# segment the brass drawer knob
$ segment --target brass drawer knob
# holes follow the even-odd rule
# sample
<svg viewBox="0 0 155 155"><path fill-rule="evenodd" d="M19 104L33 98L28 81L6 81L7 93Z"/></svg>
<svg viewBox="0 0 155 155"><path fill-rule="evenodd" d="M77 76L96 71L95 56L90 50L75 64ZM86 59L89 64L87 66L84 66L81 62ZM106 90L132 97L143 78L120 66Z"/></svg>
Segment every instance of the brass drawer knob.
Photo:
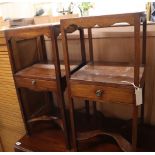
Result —
<svg viewBox="0 0 155 155"><path fill-rule="evenodd" d="M35 85L36 84L36 80L32 80L32 85Z"/></svg>
<svg viewBox="0 0 155 155"><path fill-rule="evenodd" d="M96 96L99 97L101 97L103 93L103 91L101 90L97 90L96 92Z"/></svg>

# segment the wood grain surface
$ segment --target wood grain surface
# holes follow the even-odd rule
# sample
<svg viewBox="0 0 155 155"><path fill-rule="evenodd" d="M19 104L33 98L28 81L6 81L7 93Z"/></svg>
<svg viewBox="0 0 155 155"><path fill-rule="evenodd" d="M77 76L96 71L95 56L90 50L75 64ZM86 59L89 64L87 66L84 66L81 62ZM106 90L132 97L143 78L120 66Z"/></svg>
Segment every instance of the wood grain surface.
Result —
<svg viewBox="0 0 155 155"><path fill-rule="evenodd" d="M13 151L13 146L18 139L25 133L25 131L22 120L19 106L12 75L7 49L5 43L4 35L2 31L0 31L0 91L0 133L4 147L5 151ZM133 61L132 53L133 45L129 43L133 42L132 27L122 27L118 28L114 28L106 29L106 30L100 33L99 30L96 34L94 31L95 37L93 40L95 53L94 58L95 60L99 60L103 59L104 60L116 62L118 60L124 62L129 61ZM145 121L152 124L155 124L155 77L154 79L155 73L155 30L155 25L149 25L147 35L147 55L146 78L146 90L145 99L146 103L145 108ZM118 107L118 105L113 105L112 109L110 104L101 104L103 105L98 104L96 108L99 108L103 111L105 115L108 115L125 119L129 118L131 111L123 106ZM70 55L72 59L77 61L81 55L78 55L78 51L80 47L77 38L73 36L69 41ZM59 40L60 57L63 59L62 53L62 49L61 40ZM51 48L49 45L49 40L47 40L48 52ZM104 52L101 50L104 46ZM114 47L115 53L112 52ZM120 47L116 46L120 43ZM86 46L86 50L88 50L88 46ZM86 45L88 40L86 38ZM112 46L108 47L110 43ZM126 54L123 54L125 50Z"/></svg>

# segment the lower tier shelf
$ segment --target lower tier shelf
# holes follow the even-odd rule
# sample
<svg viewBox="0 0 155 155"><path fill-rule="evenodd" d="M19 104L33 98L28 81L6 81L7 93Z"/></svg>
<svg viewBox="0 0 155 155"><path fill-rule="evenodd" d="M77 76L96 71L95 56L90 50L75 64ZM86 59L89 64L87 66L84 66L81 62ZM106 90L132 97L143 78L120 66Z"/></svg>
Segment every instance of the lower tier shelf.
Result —
<svg viewBox="0 0 155 155"><path fill-rule="evenodd" d="M15 151L20 152L30 152L28 151L35 152L65 152L72 151L72 149L70 150L66 149L63 133L61 129L55 126L52 126L34 133L30 136L26 135L21 138L15 145L14 147ZM113 139L107 136L96 136L96 137L80 142L79 147L79 151L83 152L87 151L96 152L109 152L107 151L114 152L120 152L121 150L120 148ZM154 139L155 131L155 127L153 127L146 125L141 125L139 126L138 139L138 146L137 151L141 152L142 151L155 151L154 144L155 140ZM130 142L130 132L127 130L130 129L130 121L123 121L121 120L109 118L104 117L104 122L112 122L112 121L117 124L117 123L121 126L126 122L126 126L124 126L124 130L125 134L123 134ZM84 115L80 113L80 115L76 116L78 121L77 124L80 121L81 123L79 124L81 124L78 130L81 131L86 131L81 128L84 128L84 123L87 127L88 121L89 123L88 119L84 119ZM80 120L81 118L82 120L81 122ZM83 122L87 121L87 123ZM71 136L71 131L70 134Z"/></svg>
<svg viewBox="0 0 155 155"><path fill-rule="evenodd" d="M15 144L14 149L17 152L66 152L67 150L65 146L65 143L62 131L61 132L61 129L54 128L56 129L51 128L53 129L47 129L41 132L35 133L34 134L30 136L26 135L23 137Z"/></svg>

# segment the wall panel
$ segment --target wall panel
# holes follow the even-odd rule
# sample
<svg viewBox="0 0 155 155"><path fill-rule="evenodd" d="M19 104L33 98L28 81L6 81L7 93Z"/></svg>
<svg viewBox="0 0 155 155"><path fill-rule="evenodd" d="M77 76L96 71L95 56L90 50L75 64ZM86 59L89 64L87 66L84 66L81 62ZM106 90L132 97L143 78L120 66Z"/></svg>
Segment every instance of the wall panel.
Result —
<svg viewBox="0 0 155 155"><path fill-rule="evenodd" d="M5 38L4 37L3 32L0 32L0 133L2 141L4 147L4 151L13 151L13 147L15 143L25 132L25 131L20 110L18 101L17 97L14 83L12 75L11 68L9 60L8 51L6 44Z"/></svg>

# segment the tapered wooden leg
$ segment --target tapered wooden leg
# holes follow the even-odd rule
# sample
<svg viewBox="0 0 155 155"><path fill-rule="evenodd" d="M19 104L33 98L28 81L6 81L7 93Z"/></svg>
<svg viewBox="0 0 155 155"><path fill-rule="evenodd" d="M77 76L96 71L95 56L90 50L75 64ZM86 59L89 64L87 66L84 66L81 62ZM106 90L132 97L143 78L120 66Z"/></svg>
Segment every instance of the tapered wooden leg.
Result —
<svg viewBox="0 0 155 155"><path fill-rule="evenodd" d="M46 105L47 103L52 110L54 106L54 104L53 93L51 92L45 92L44 95L45 93L45 97Z"/></svg>
<svg viewBox="0 0 155 155"><path fill-rule="evenodd" d="M137 107L135 103L133 106L133 113L132 128L132 143L133 151L136 151L137 143L137 137L138 123L138 105Z"/></svg>
<svg viewBox="0 0 155 155"><path fill-rule="evenodd" d="M63 97L59 97L62 95L60 94L56 94L57 98L57 102L60 110L63 127L63 129L65 140L65 141L67 149L70 149L69 132L67 126L66 112L65 107L65 103Z"/></svg>
<svg viewBox="0 0 155 155"><path fill-rule="evenodd" d="M4 148L1 137L0 138L0 148L3 153L5 151Z"/></svg>
<svg viewBox="0 0 155 155"><path fill-rule="evenodd" d="M26 134L30 136L32 133L30 126L29 122L28 124L28 119L26 114L27 112L23 102L22 95L22 91L21 93L22 90L18 88L17 90L18 102L19 100L21 110L24 123L25 128L26 130Z"/></svg>
<svg viewBox="0 0 155 155"><path fill-rule="evenodd" d="M145 86L143 87L142 98L143 99L142 102L143 102L141 106L141 124L144 124L144 108L145 104L144 106L145 100Z"/></svg>
<svg viewBox="0 0 155 155"><path fill-rule="evenodd" d="M93 111L96 116L97 111L96 104L96 103L97 102L93 101Z"/></svg>
<svg viewBox="0 0 155 155"><path fill-rule="evenodd" d="M85 107L86 113L89 119L90 114L90 110L89 107L90 109L89 102L88 100L87 100L85 100Z"/></svg>
<svg viewBox="0 0 155 155"><path fill-rule="evenodd" d="M74 151L78 151L78 149L76 137L76 132L75 121L75 117L74 106L73 99L71 98L69 99L70 113L70 118L71 124L72 136L73 150Z"/></svg>

